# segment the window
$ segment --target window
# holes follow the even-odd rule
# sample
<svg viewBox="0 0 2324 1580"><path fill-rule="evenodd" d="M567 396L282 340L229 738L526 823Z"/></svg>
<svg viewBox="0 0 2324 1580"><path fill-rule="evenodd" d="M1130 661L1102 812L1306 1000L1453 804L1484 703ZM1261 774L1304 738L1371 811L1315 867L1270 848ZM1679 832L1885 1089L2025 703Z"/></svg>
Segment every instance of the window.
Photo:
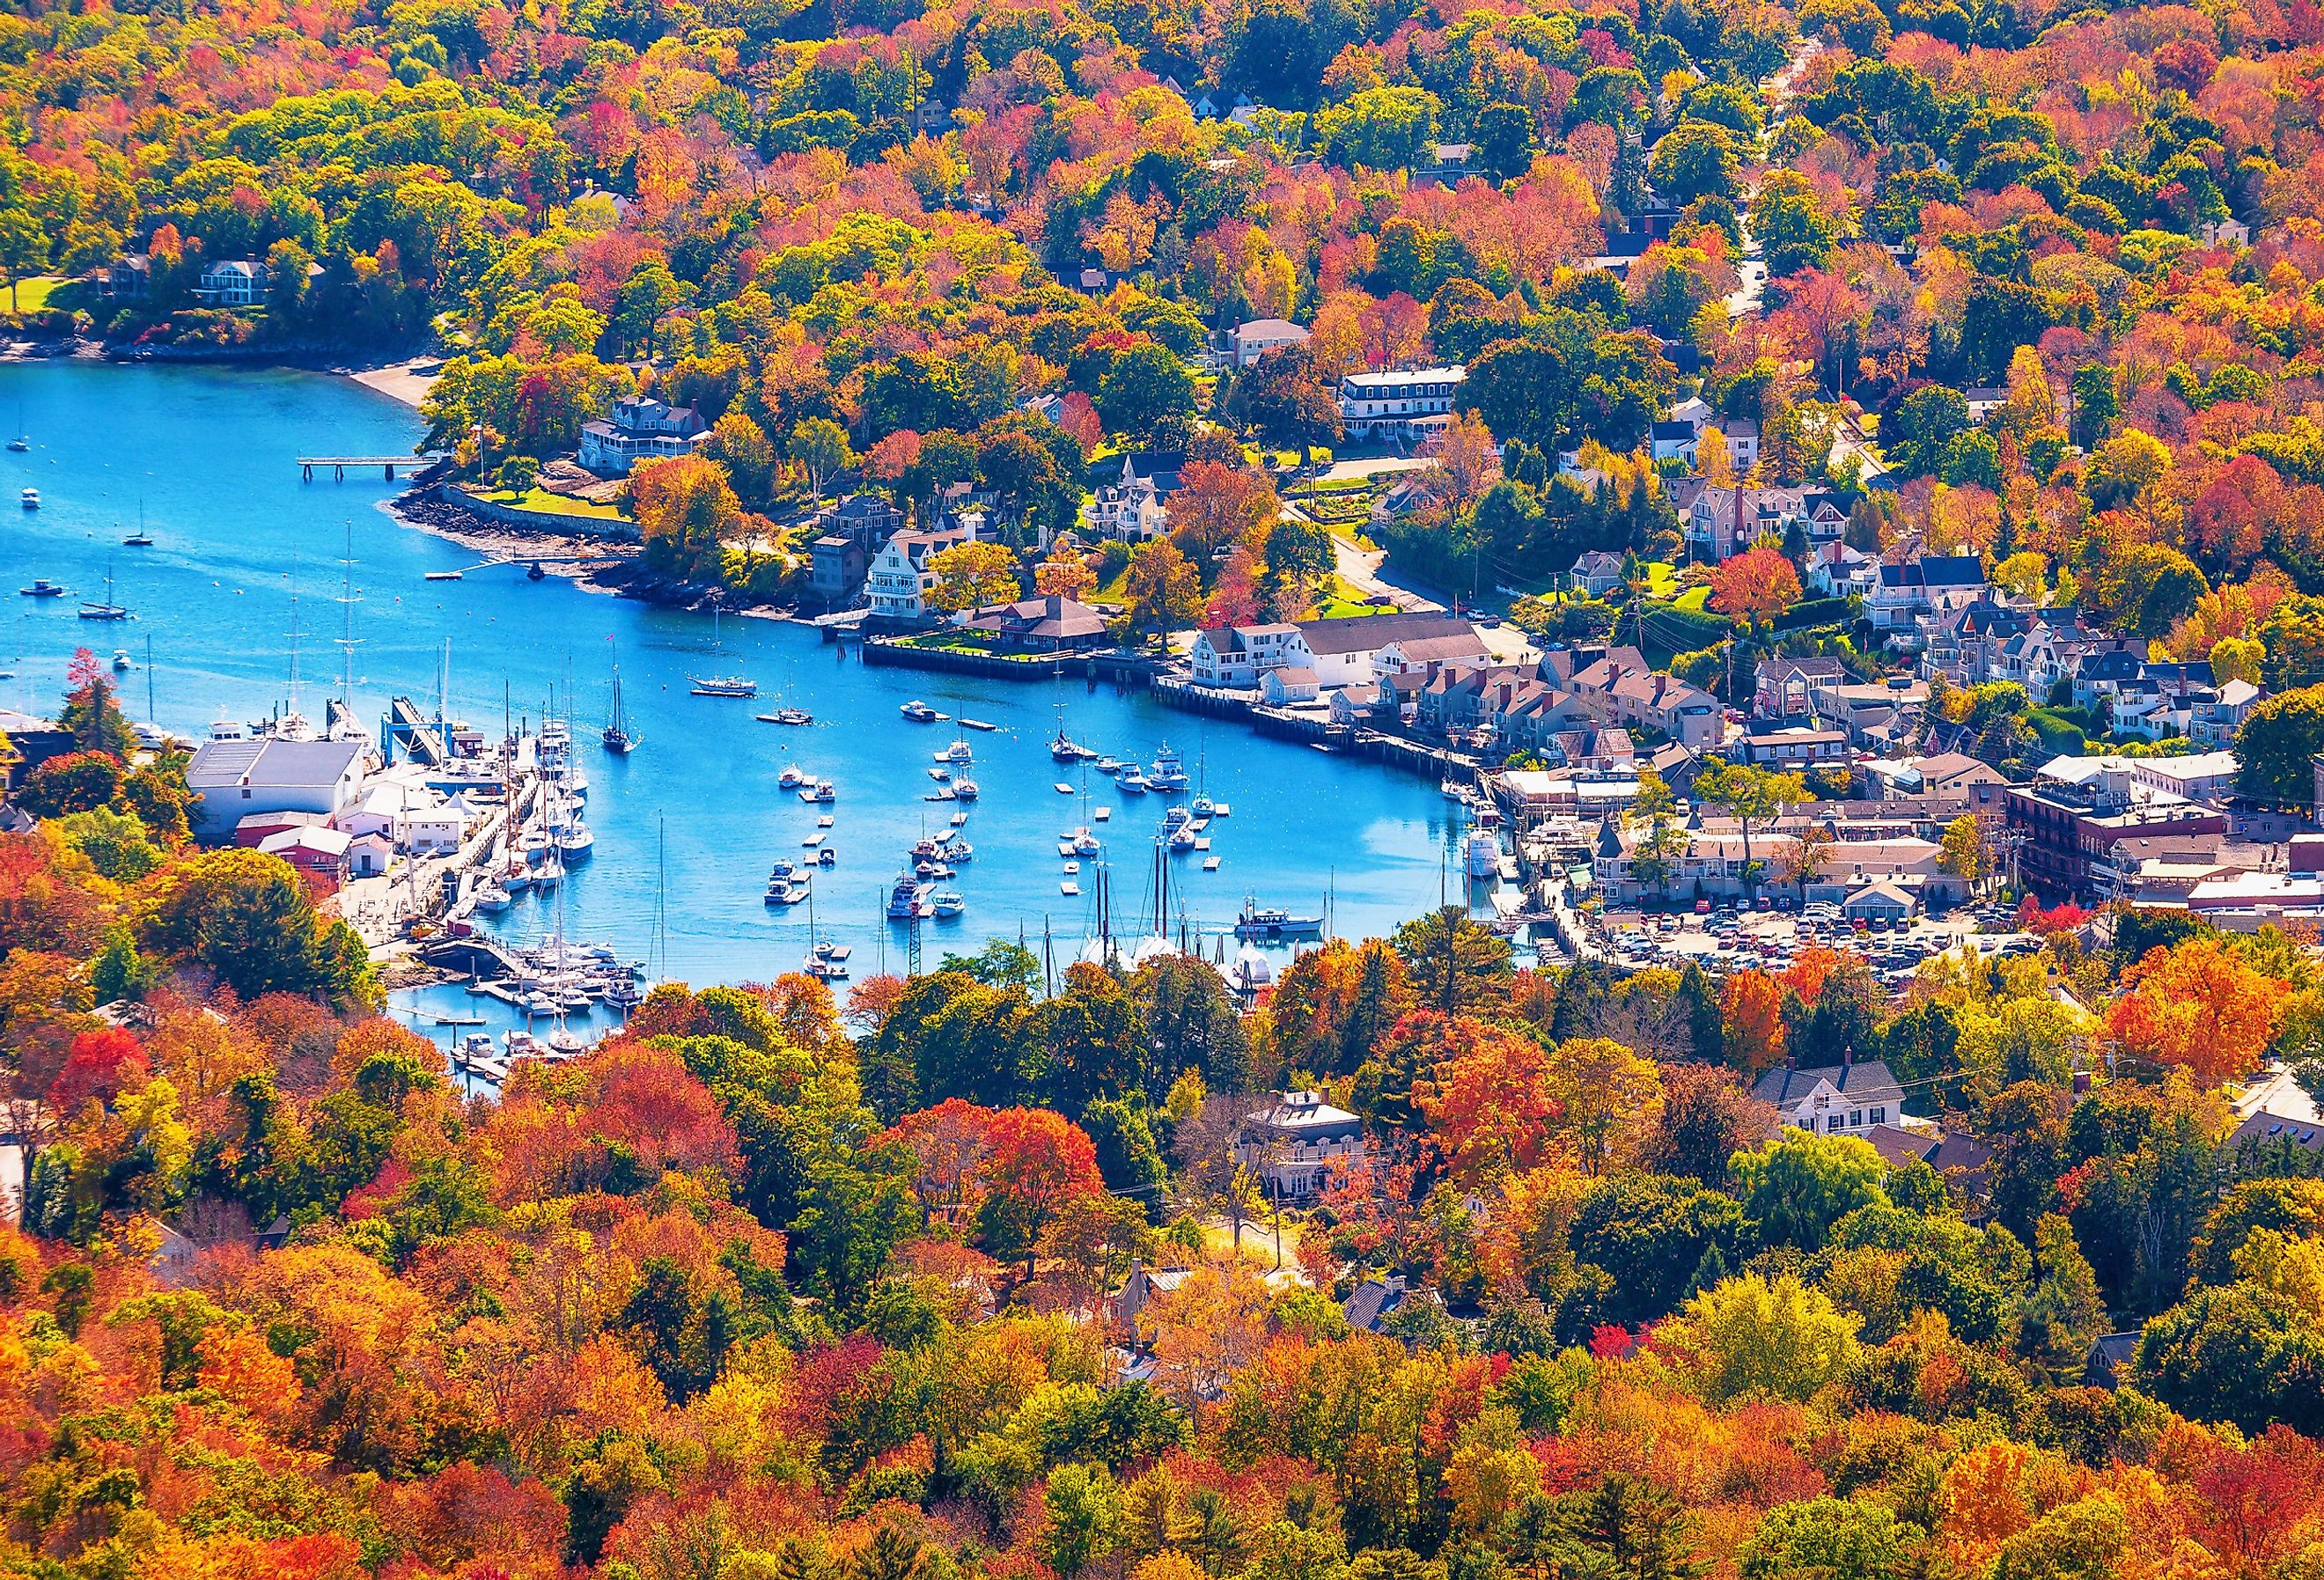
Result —
<svg viewBox="0 0 2324 1580"><path fill-rule="evenodd" d="M1862 1123L1862 1115L1860 1111L1851 1110L1849 1116L1849 1123L1850 1128L1859 1128Z"/></svg>
<svg viewBox="0 0 2324 1580"><path fill-rule="evenodd" d="M1885 1123L1886 1120L1886 1113L1885 1105L1877 1105L1870 1110L1871 1123L1876 1125Z"/></svg>

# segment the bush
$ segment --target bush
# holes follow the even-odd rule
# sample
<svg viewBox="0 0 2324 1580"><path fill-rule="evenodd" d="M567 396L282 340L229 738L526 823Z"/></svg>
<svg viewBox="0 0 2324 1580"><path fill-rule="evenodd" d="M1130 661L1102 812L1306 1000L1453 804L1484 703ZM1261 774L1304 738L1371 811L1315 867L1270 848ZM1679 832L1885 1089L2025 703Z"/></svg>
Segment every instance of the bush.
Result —
<svg viewBox="0 0 2324 1580"><path fill-rule="evenodd" d="M1810 626L1849 624L1858 619L1860 610L1860 601L1853 597L1831 597L1804 600L1773 618L1772 626L1777 631L1793 630Z"/></svg>

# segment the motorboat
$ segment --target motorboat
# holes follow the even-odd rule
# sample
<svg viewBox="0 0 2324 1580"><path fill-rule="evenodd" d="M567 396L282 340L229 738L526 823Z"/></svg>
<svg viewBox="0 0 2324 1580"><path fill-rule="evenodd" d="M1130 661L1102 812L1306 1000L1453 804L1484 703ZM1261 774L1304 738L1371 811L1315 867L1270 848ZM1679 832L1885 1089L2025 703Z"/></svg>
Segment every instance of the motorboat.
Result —
<svg viewBox="0 0 2324 1580"><path fill-rule="evenodd" d="M1191 803L1191 811L1194 817L1201 818L1207 818L1216 814L1216 803L1205 795L1197 795Z"/></svg>
<svg viewBox="0 0 2324 1580"><path fill-rule="evenodd" d="M975 781L965 778L957 778L951 788L954 798L963 800L975 800L981 792Z"/></svg>
<svg viewBox="0 0 2324 1580"><path fill-rule="evenodd" d="M973 856L973 848L967 841L955 839L946 846L946 857L955 864L970 862Z"/></svg>
<svg viewBox="0 0 2324 1580"><path fill-rule="evenodd" d="M927 885L918 882L913 874L907 873L899 877L891 891L886 910L887 917L892 920L918 920L932 915L933 910L927 900Z"/></svg>
<svg viewBox="0 0 2324 1580"><path fill-rule="evenodd" d="M1154 788L1152 782L1142 771L1133 765L1121 773L1116 780L1118 787L1123 791L1133 794L1142 794Z"/></svg>
<svg viewBox="0 0 2324 1580"><path fill-rule="evenodd" d="M1192 814L1185 807L1174 805L1167 808L1162 820L1162 827L1166 834L1174 833L1192 821Z"/></svg>
<svg viewBox="0 0 2324 1580"><path fill-rule="evenodd" d="M1471 833L1464 843L1463 851L1464 870L1471 880L1489 880L1498 874L1502 853L1498 838L1489 832L1480 830Z"/></svg>
<svg viewBox="0 0 2324 1580"><path fill-rule="evenodd" d="M919 699L914 699L903 704L899 711L905 719L918 723L931 723L941 719L945 716Z"/></svg>
<svg viewBox="0 0 2324 1580"><path fill-rule="evenodd" d="M817 851L816 857L816 864L820 866L827 868L835 866L837 860L835 848L826 845Z"/></svg>
<svg viewBox="0 0 2324 1580"><path fill-rule="evenodd" d="M1323 924L1320 918L1293 916L1281 909L1258 907L1251 897L1247 895L1235 926L1236 936L1245 938L1268 938L1320 937Z"/></svg>
<svg viewBox="0 0 2324 1580"><path fill-rule="evenodd" d="M1110 775L1117 775L1132 765L1119 761L1109 756L1100 756L1093 764L1095 771L1102 774Z"/></svg>
<svg viewBox="0 0 2324 1580"><path fill-rule="evenodd" d="M1195 849L1199 842L1199 837L1190 825L1182 825L1170 833L1167 840L1168 847L1173 854L1186 854Z"/></svg>
<svg viewBox="0 0 2324 1580"><path fill-rule="evenodd" d="M956 764L965 764L973 762L973 749L964 739L956 739L954 743L935 755L938 762Z"/></svg>
<svg viewBox="0 0 2324 1580"><path fill-rule="evenodd" d="M23 509L29 511L38 511L41 507L41 495L36 488L28 486L22 490L20 495L20 503Z"/></svg>
<svg viewBox="0 0 2324 1580"><path fill-rule="evenodd" d="M1185 789L1191 782L1180 758L1166 743L1161 746L1146 775L1148 783L1154 789L1169 791Z"/></svg>
<svg viewBox="0 0 2324 1580"><path fill-rule="evenodd" d="M770 867L770 882L784 881L798 875L800 869L797 864L788 860L779 859Z"/></svg>
<svg viewBox="0 0 2324 1580"><path fill-rule="evenodd" d="M130 653L124 649L115 649L112 657L111 664L115 672L126 672L134 667Z"/></svg>
<svg viewBox="0 0 2324 1580"><path fill-rule="evenodd" d="M64 596L69 589L62 585L42 578L36 578L31 585L20 588L20 595L36 598L51 598Z"/></svg>
<svg viewBox="0 0 2324 1580"><path fill-rule="evenodd" d="M805 726L813 725L813 716L807 711L795 707L787 707L777 710L770 716L774 723L790 726Z"/></svg>
<svg viewBox="0 0 2324 1580"><path fill-rule="evenodd" d="M930 899L936 916L939 919L957 918L964 912L965 905L964 898L957 890L936 890Z"/></svg>
<svg viewBox="0 0 2324 1580"><path fill-rule="evenodd" d="M1466 800L1468 794L1467 787L1456 780L1447 777L1440 781L1440 792L1447 799L1458 802Z"/></svg>
<svg viewBox="0 0 2324 1580"><path fill-rule="evenodd" d="M835 803L836 798L835 784L827 779L816 782L811 791L803 788L800 793L802 800L812 804L824 805Z"/></svg>
<svg viewBox="0 0 2324 1580"><path fill-rule="evenodd" d="M807 781L807 777L797 765L786 765L779 773L778 782L779 788L786 790L796 790Z"/></svg>
<svg viewBox="0 0 2324 1580"><path fill-rule="evenodd" d="M552 1030L546 1040L548 1058L554 1061L560 1061L576 1058L586 1051L588 1045L586 1039L567 1028L559 1027Z"/></svg>
<svg viewBox="0 0 2324 1580"><path fill-rule="evenodd" d="M1093 857L1100 854L1102 847L1101 843L1091 830L1084 827L1074 831L1066 843L1076 856Z"/></svg>
<svg viewBox="0 0 2324 1580"><path fill-rule="evenodd" d="M801 902L808 897L811 886L803 880L786 880L770 882L764 892L765 904L787 907Z"/></svg>
<svg viewBox="0 0 2324 1580"><path fill-rule="evenodd" d="M852 947L836 941L821 941L815 945L813 953L816 958L840 962L844 962L852 956Z"/></svg>

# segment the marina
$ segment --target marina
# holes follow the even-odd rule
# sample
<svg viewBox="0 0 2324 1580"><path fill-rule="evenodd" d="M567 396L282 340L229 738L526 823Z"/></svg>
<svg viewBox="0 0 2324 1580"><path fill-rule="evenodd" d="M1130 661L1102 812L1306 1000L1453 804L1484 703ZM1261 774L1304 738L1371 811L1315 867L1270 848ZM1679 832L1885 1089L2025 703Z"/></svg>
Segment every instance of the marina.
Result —
<svg viewBox="0 0 2324 1580"><path fill-rule="evenodd" d="M50 712L83 633L63 595L104 583L108 547L142 497L156 539L124 589L139 668L123 699L133 715L197 738L220 712L257 717L285 698L294 592L325 603L341 592L340 547L353 522L353 715L374 733L394 694L416 695L429 714L450 642L448 713L497 737L507 706L530 733L553 698L588 784L586 847L569 836L520 889L479 887L469 919L477 931L517 950L564 935L644 965L644 980L764 981L820 959L833 982L908 967L912 929L889 920L900 870L925 969L992 936L1051 938L1059 970L1094 932L1110 872L1123 892L1142 888L1168 811L1210 799L1209 828L1171 860L1170 930L1230 953L1244 896L1355 937L1384 933L1436 902L1448 872L1458 893L1469 815L1422 779L1167 707L1148 690L1078 679L1032 682L869 666L805 625L728 614L719 617L592 594L564 579L428 578L479 561L478 551L403 525L383 509L397 489L374 472L300 484L298 454L383 454L412 444L420 424L404 410L345 380L253 369L0 365L0 401L35 388L42 436L30 456L0 457L0 472L37 469L47 508L23 522L9 550L18 585L54 587L55 598L23 597L1 660L0 705ZM523 1008L458 981L395 993L394 1006L426 1036L527 1030ZM695 678L745 679L813 717L813 724L761 730L724 697L694 695ZM927 881L901 862L936 828L961 829L974 856ZM341 689L333 642L306 636L308 713ZM808 869L801 901L766 904L769 864L781 855ZM1058 830L1084 829L1102 850L1061 877ZM220 451L208 424L246 423L246 438ZM600 1034L620 1020L601 1003L577 1030ZM1174 770L1201 781L1177 791L1150 788ZM1111 905L1116 934L1153 929ZM437 1016L484 1016L485 1028L436 1025ZM942 749L949 783L926 776Z"/></svg>

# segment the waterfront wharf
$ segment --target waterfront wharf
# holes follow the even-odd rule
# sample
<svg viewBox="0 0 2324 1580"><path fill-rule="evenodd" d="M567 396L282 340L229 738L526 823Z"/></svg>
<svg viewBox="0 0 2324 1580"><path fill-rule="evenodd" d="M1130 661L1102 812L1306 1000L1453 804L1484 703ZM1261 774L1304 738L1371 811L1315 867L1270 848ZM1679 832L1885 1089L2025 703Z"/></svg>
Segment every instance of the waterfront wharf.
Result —
<svg viewBox="0 0 2324 1580"><path fill-rule="evenodd" d="M347 467L381 467L384 480L394 481L399 467L408 470L423 469L442 458L442 451L390 456L316 456L293 457L301 471L302 481L313 481L318 468L327 467L332 469L335 480L344 481Z"/></svg>

